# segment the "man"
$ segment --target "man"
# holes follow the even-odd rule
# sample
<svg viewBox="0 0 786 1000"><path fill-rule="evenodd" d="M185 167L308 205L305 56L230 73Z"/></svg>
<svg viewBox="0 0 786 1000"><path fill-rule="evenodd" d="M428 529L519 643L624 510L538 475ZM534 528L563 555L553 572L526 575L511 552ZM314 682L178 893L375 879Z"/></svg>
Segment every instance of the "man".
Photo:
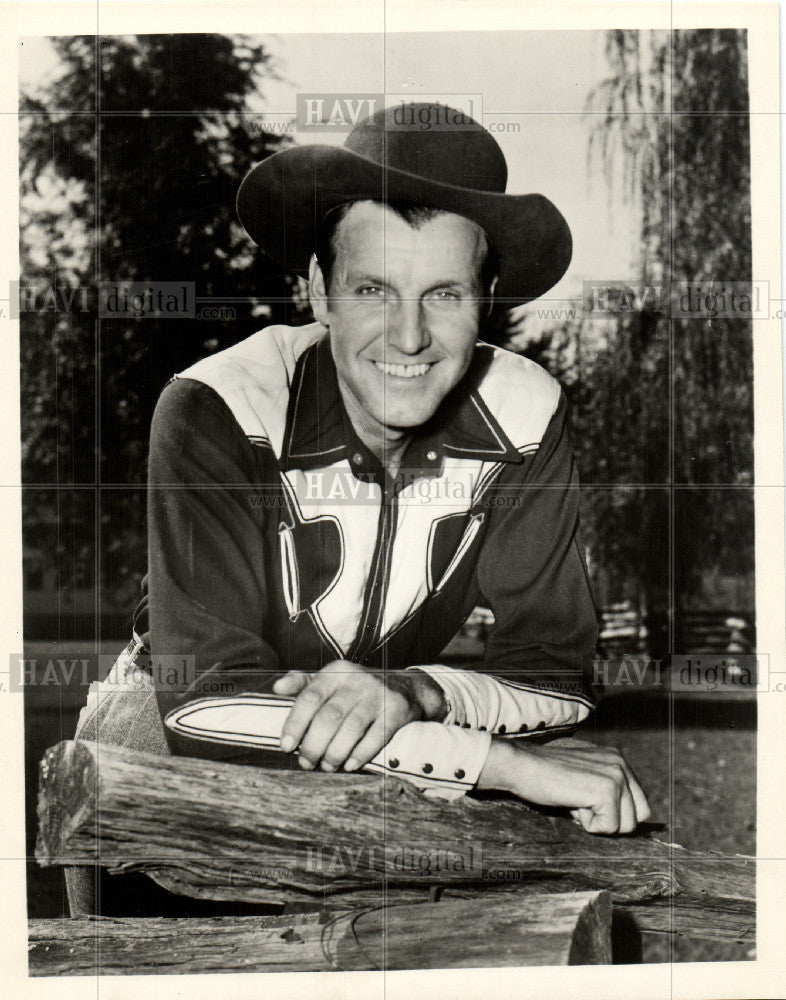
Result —
<svg viewBox="0 0 786 1000"><path fill-rule="evenodd" d="M509 305L541 295L560 279L571 258L570 232L558 210L541 195L505 195L506 161L493 136L466 118L460 131L399 129L389 108L353 129L343 149L309 145L279 152L253 169L239 190L238 213L249 234L278 264L307 276L315 323L301 328L273 327L189 368L165 387L152 422L149 473L149 634L138 637L115 673L134 671L144 655L194 657L194 677L185 690L160 683L156 694L167 742L152 722L131 737L121 715L91 723L102 738L198 756L267 764L293 752L302 767L352 771L363 767L400 775L432 793L454 798L475 787L508 790L533 803L565 807L591 833L628 833L649 814L646 798L620 755L563 737L593 708L589 671L596 637L595 614L577 538L578 492L560 386L533 362L477 341L495 298ZM455 670L439 663L440 652L479 602L494 611L483 670Z"/></svg>

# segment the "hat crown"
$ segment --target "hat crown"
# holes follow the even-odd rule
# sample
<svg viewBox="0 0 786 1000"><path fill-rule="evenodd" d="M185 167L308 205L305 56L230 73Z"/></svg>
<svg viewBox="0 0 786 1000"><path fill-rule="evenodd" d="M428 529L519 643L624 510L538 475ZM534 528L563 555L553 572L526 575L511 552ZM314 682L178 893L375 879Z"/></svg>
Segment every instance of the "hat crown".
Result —
<svg viewBox="0 0 786 1000"><path fill-rule="evenodd" d="M403 102L382 110L355 125L344 143L345 149L388 168L407 172L442 184L504 194L507 180L507 166L501 147L487 130L465 113L438 102L430 103Z"/></svg>

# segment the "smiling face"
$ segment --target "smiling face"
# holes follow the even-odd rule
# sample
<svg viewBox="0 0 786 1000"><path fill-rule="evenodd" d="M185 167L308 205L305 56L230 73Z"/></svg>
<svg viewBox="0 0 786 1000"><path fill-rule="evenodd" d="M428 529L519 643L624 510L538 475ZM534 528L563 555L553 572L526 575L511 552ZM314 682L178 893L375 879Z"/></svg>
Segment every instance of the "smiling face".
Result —
<svg viewBox="0 0 786 1000"><path fill-rule="evenodd" d="M355 202L338 224L333 239L335 255L327 292L320 266L313 261L310 276L311 303L316 318L330 329L330 342L345 406L356 430L366 443L392 441L427 421L467 371L478 335L482 309L481 269L488 249L485 234L475 223L457 214L441 212L413 226L388 207L372 202Z"/></svg>

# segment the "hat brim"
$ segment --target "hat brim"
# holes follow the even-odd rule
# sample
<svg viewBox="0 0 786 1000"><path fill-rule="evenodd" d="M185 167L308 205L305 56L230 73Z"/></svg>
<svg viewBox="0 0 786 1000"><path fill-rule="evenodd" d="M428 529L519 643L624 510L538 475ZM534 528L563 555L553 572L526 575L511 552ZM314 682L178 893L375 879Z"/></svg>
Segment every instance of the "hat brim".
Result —
<svg viewBox="0 0 786 1000"><path fill-rule="evenodd" d="M311 145L284 149L261 162L247 174L237 194L237 210L240 221L254 242L284 269L305 276L314 250L317 227L328 211L345 202L358 200L397 201L419 204L465 216L483 228L500 258L500 274L495 297L509 307L541 296L560 280L572 259L572 237L566 220L549 199L539 194L511 195L442 184L409 172L383 166L342 147Z"/></svg>

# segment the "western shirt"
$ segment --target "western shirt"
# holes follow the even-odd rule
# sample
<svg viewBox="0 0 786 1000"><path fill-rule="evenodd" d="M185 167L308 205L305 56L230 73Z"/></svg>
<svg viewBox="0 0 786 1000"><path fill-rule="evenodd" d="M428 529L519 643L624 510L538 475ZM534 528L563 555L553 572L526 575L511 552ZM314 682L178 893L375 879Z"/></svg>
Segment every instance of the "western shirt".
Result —
<svg viewBox="0 0 786 1000"><path fill-rule="evenodd" d="M176 375L162 392L152 422L149 462L149 643L154 657L181 657L188 671L177 683L158 683L158 702L173 753L266 763L280 731L271 682L291 669L313 672L340 658L377 670L417 667L430 675L444 691L448 712L442 723L412 723L399 732L396 756L382 753L383 770L392 759L418 776L419 783L471 787L482 767L492 734L510 739L569 732L594 706L590 671L596 636L596 618L578 538L579 491L567 428L565 399L557 382L533 361L479 342L468 371L427 423L415 430L394 479L356 434L343 405L328 332L317 323L302 327L272 326ZM478 604L494 612L483 663L476 669L453 669L439 662L441 652ZM434 768L428 752L443 762Z"/></svg>

